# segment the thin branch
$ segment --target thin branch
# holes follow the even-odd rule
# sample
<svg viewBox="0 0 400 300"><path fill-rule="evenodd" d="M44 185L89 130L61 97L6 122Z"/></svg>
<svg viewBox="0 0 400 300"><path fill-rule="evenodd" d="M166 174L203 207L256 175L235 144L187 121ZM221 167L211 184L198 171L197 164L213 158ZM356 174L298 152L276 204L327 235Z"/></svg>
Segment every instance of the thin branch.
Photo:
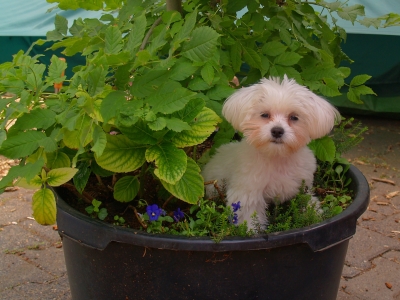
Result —
<svg viewBox="0 0 400 300"><path fill-rule="evenodd" d="M214 181L209 181L204 183L204 185L206 185L213 184L215 189L216 189L221 200L224 201L225 198L223 193L220 189L217 183L217 180L212 180Z"/></svg>
<svg viewBox="0 0 400 300"><path fill-rule="evenodd" d="M94 197L93 197L88 193L84 191L83 190L81 195L77 190L75 186L69 183L64 183L63 186L67 188L72 192L78 197L83 199L85 203L92 204Z"/></svg>
<svg viewBox="0 0 400 300"><path fill-rule="evenodd" d="M155 28L156 27L161 23L162 19L160 16L153 24L150 28L143 40L143 41L139 49L142 50L144 50L149 39L153 32Z"/></svg>
<svg viewBox="0 0 400 300"><path fill-rule="evenodd" d="M131 205L128 205L124 212L121 214L124 215L126 213L127 209L132 209L134 212L134 214L136 218L143 228L145 229L147 228L147 224L145 224L139 215L135 207Z"/></svg>
<svg viewBox="0 0 400 300"><path fill-rule="evenodd" d="M171 199L175 198L174 197L172 194L164 203L162 207L164 210L165 208Z"/></svg>

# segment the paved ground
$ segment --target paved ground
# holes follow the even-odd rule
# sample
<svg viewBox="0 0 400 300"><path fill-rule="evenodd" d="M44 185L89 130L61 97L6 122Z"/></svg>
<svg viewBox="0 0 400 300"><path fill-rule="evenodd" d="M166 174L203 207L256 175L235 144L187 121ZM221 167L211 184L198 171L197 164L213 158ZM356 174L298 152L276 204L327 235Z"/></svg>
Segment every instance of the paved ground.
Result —
<svg viewBox="0 0 400 300"><path fill-rule="evenodd" d="M400 121L362 118L363 123L370 128L361 145L346 155L366 175L371 187L371 202L367 211L359 220L356 234L350 243L339 291L338 299L371 299L375 300L400 299ZM24 190L4 193L0 197L0 299L25 300L70 299L68 282L60 238L54 228L38 226L30 216L31 192Z"/></svg>

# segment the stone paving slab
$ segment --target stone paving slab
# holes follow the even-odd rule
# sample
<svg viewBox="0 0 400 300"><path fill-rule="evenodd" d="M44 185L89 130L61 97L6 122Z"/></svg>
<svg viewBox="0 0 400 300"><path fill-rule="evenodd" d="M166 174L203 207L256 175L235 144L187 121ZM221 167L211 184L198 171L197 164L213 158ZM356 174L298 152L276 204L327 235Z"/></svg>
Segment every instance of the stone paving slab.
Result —
<svg viewBox="0 0 400 300"><path fill-rule="evenodd" d="M349 248L346 257L345 263L347 267L354 269L350 272L348 268L344 268L344 272L343 276L348 277L353 277L361 272L371 268L371 260L378 256L387 252L394 249L399 249L399 242L391 238L375 232L364 228L360 226L357 226L357 231L354 237L350 240L349 244ZM356 273L355 270L361 271Z"/></svg>
<svg viewBox="0 0 400 300"><path fill-rule="evenodd" d="M30 282L41 283L48 281L52 279L51 275L25 260L20 258L18 253L12 253L8 254L2 254L0 264L1 268L0 275L1 279L0 284L0 291Z"/></svg>
<svg viewBox="0 0 400 300"><path fill-rule="evenodd" d="M71 295L69 289L69 285L68 280L66 274L65 276L53 279L53 280L41 283L29 282L15 286L9 289L4 290L0 292L0 299L19 300L71 300Z"/></svg>
<svg viewBox="0 0 400 300"><path fill-rule="evenodd" d="M0 299L8 300L27 299L31 300L56 299L71 299L61 240L57 231L54 230L52 226L41 226L32 219L31 203L32 191L23 189L18 190L0 195Z"/></svg>
<svg viewBox="0 0 400 300"><path fill-rule="evenodd" d="M352 279L350 284L344 289L344 292L351 296L355 296L362 299L370 300L376 300L393 299L400 291L400 264L391 260L384 256L373 259L371 263L373 267L367 272L365 272L362 276L358 276Z"/></svg>

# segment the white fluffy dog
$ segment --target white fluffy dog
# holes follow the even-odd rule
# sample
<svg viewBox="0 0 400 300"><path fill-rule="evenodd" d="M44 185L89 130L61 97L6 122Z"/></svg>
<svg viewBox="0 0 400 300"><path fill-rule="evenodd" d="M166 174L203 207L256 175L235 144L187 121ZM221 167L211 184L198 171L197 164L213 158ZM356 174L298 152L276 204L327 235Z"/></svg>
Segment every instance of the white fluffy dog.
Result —
<svg viewBox="0 0 400 300"><path fill-rule="evenodd" d="M340 114L332 105L285 75L282 81L278 78L263 79L257 84L237 90L224 104L222 113L227 120L237 130L244 133L244 139L240 142L234 142L221 146L204 168L202 173L205 181L217 180L219 186L225 186L228 205L240 201L241 209L238 213L239 224L246 220L251 228L253 223L251 217L256 211L260 225L265 226L269 223L265 214L268 203L275 201L283 202L292 199L298 192L303 181L311 189L313 181L313 174L316 170L316 160L312 152L307 146L310 140L322 137L330 132L336 121L340 119ZM207 185L207 195L211 197L215 192L214 186Z"/></svg>

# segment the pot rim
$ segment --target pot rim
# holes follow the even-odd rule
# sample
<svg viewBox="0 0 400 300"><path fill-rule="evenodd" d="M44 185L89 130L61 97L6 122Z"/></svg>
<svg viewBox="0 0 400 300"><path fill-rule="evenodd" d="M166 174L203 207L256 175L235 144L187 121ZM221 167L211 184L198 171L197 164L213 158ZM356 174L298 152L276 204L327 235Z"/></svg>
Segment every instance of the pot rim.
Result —
<svg viewBox="0 0 400 300"><path fill-rule="evenodd" d="M340 214L316 224L311 225L306 227L252 237L227 237L218 243L207 237L189 237L165 234L152 234L139 230L112 225L92 218L72 208L56 193L57 209L57 223L60 236L74 240L91 248L104 250L110 242L126 243L139 246L162 249L193 251L211 251L216 252L250 250L268 249L305 243L314 251L322 251L351 238L355 233L357 220L368 207L370 191L368 183L364 176L355 166L351 165L348 174L352 180L351 187L355 193L355 197L351 205Z"/></svg>

